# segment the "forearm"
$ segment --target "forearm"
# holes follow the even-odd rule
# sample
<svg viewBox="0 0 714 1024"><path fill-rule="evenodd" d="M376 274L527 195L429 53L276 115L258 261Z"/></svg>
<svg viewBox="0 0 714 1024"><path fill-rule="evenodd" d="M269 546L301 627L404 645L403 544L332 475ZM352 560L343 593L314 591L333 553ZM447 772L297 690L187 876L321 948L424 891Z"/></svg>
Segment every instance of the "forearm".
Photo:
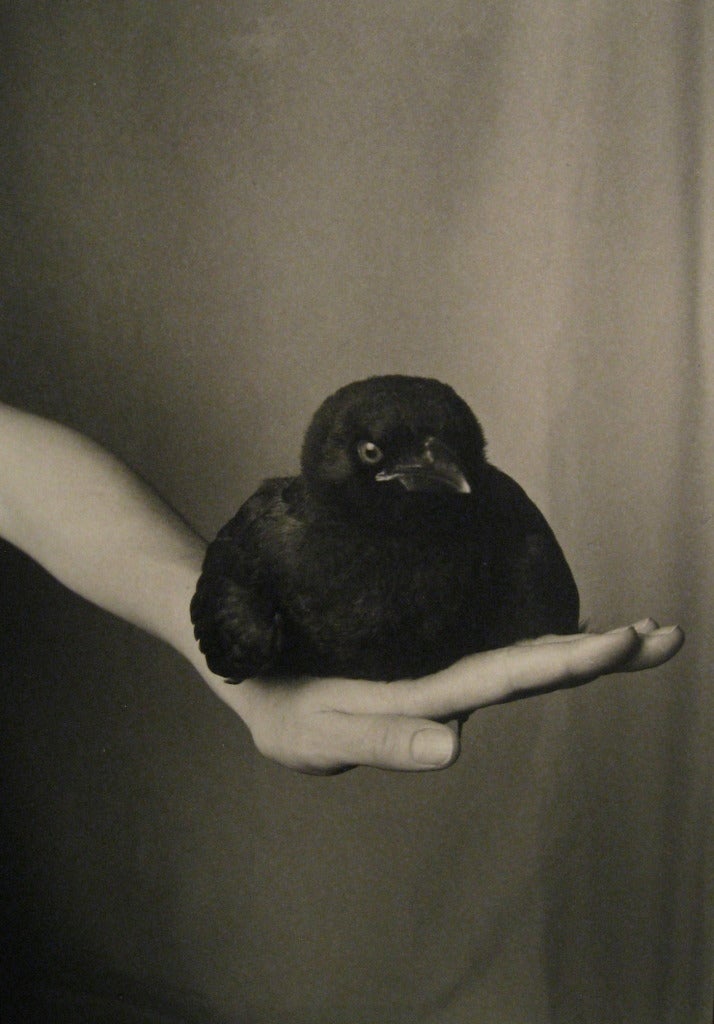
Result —
<svg viewBox="0 0 714 1024"><path fill-rule="evenodd" d="M0 534L34 558L63 583L92 602L164 639L196 664L198 660L188 616L188 606L203 555L204 543L170 508L117 459L75 431L0 404Z"/></svg>

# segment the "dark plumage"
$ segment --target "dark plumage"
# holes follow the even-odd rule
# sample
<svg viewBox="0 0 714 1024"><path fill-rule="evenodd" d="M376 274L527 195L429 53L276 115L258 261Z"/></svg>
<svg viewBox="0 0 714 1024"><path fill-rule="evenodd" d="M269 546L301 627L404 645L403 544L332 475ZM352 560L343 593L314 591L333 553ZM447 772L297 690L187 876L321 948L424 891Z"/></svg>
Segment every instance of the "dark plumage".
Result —
<svg viewBox="0 0 714 1024"><path fill-rule="evenodd" d="M190 610L196 637L212 671L235 682L254 675L335 675L382 680L420 676L445 667L463 655L547 633L571 633L578 629L578 593L569 568L548 523L516 482L486 461L482 429L466 404L450 387L430 379L388 375L353 383L337 391L318 409L305 435L300 476L266 480L209 546Z"/></svg>

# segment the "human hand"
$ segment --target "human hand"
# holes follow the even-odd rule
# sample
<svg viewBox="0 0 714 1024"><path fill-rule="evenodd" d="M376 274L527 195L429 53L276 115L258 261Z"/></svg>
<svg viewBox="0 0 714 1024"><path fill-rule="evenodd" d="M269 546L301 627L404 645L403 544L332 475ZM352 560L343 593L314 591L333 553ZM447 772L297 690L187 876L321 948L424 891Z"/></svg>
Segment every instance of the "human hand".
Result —
<svg viewBox="0 0 714 1024"><path fill-rule="evenodd" d="M685 640L680 627L661 628L649 618L632 626L601 634L544 637L497 650L471 655L432 676L389 683L333 678L253 679L234 685L202 672L218 696L237 712L249 728L257 748L267 757L303 773L332 774L360 764L403 771L423 771L446 768L459 757L459 730L446 723L482 707L556 689L576 687L609 673L637 671L661 665L675 655Z"/></svg>

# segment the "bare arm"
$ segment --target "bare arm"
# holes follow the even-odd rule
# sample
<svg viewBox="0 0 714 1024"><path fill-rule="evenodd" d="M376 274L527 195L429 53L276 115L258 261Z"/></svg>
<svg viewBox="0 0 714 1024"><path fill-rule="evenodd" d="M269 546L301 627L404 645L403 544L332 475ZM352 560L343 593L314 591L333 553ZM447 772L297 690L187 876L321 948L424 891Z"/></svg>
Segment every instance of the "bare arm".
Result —
<svg viewBox="0 0 714 1024"><path fill-rule="evenodd" d="M187 608L200 567L205 545L195 533L120 461L79 433L39 417L0 404L0 535L33 557L65 585L101 607L167 641L192 661L200 661L190 632L186 630Z"/></svg>
<svg viewBox="0 0 714 1024"><path fill-rule="evenodd" d="M304 679L285 682L250 680L235 686L210 673L194 640L188 609L206 545L177 515L117 459L78 433L27 413L0 405L0 535L32 556L64 584L96 604L163 639L186 657L217 695L245 721L259 749L268 756L300 771L328 773L360 763L402 770L426 770L448 766L458 757L458 736L442 721L487 705L541 690L577 685L609 672L651 668L671 658L682 645L683 633L676 627L660 629L653 620L601 635L543 639L467 658L430 678L389 684L337 679Z"/></svg>

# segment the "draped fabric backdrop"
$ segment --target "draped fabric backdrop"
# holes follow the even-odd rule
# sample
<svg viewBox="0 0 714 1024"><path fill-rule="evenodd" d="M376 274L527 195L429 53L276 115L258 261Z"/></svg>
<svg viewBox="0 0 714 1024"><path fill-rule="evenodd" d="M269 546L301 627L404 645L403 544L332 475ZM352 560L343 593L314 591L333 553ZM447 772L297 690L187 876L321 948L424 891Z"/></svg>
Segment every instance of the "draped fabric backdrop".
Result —
<svg viewBox="0 0 714 1024"><path fill-rule="evenodd" d="M465 728L463 758L447 773L410 777L361 769L328 780L297 776L255 755L246 730L169 650L71 596L9 548L4 549L2 666L5 770L3 884L11 988L28 979L37 999L69 1007L88 1000L182 1008L183 1019L259 1024L615 1024L704 1024L712 1019L711 859L713 354L714 15L711 4L668 0L420 0L113 3L3 5L2 397L85 430L129 462L205 535L212 534L264 476L294 470L303 427L323 396L351 378L392 371L436 376L453 384L483 420L492 460L519 480L549 517L571 562L590 626L605 629L649 614L685 625L689 642L663 669L477 713Z"/></svg>

